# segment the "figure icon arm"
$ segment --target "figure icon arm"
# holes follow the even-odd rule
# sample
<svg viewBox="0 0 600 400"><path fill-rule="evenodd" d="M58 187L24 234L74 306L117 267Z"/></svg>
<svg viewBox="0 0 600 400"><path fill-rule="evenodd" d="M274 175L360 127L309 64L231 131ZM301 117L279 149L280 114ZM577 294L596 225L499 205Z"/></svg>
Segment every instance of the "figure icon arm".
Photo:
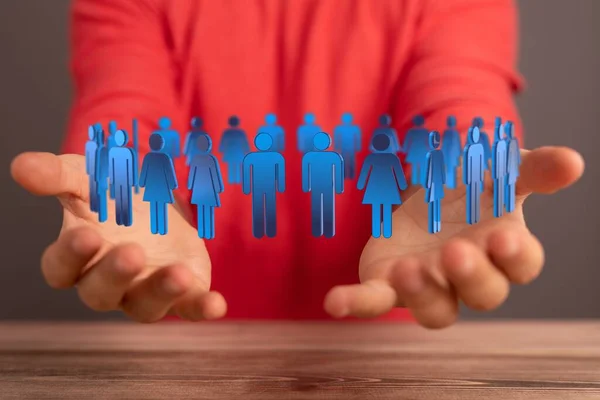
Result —
<svg viewBox="0 0 600 400"><path fill-rule="evenodd" d="M357 185L357 189L362 191L365 187L372 167L371 161L369 157L368 156L362 167L358 180Z"/></svg>
<svg viewBox="0 0 600 400"><path fill-rule="evenodd" d="M147 178L148 172L148 164L149 160L148 159L148 154L144 159L142 164L141 173L140 171L139 186L142 187L146 187Z"/></svg>
<svg viewBox="0 0 600 400"><path fill-rule="evenodd" d="M137 169L135 165L136 159L135 154L132 149L128 149L129 151L127 155L126 162L128 174L128 186L133 187L136 185L137 178L136 175Z"/></svg>
<svg viewBox="0 0 600 400"><path fill-rule="evenodd" d="M192 132L189 132L186 136L186 138L184 144L183 153L184 155L189 156L189 154L191 150L190 143L192 135Z"/></svg>
<svg viewBox="0 0 600 400"><path fill-rule="evenodd" d="M114 185L115 179L114 172L115 174L114 161L114 154L110 154L111 153L113 153L112 149L111 151L109 151L109 160L108 169L109 177L109 181L111 185Z"/></svg>
<svg viewBox="0 0 600 400"><path fill-rule="evenodd" d="M334 171L335 175L336 182L335 180L336 189L336 193L342 194L344 190L344 167L343 165L344 161L341 155L334 153L335 157Z"/></svg>
<svg viewBox="0 0 600 400"><path fill-rule="evenodd" d="M177 177L176 177L174 164L172 159L171 158L167 156L164 163L165 173L169 186L170 189L173 190L177 189L178 187Z"/></svg>
<svg viewBox="0 0 600 400"><path fill-rule="evenodd" d="M285 181L286 177L285 170L285 160L282 155L279 155L279 159L277 163L276 164L276 179L277 183L278 191L282 193L285 191L286 185Z"/></svg>
<svg viewBox="0 0 600 400"><path fill-rule="evenodd" d="M303 157L302 162L302 188L304 192L310 192L311 188L311 179L310 181L311 165L309 160L309 156L308 154Z"/></svg>
<svg viewBox="0 0 600 400"><path fill-rule="evenodd" d="M354 135L355 145L354 147L356 152L360 152L362 149L362 136L361 131L359 127L356 127L355 133Z"/></svg>
<svg viewBox="0 0 600 400"><path fill-rule="evenodd" d="M247 155L244 159L242 165L243 165L242 186L244 195L245 194L250 194L251 192L251 183L253 170L251 161L249 160L250 156L251 155Z"/></svg>
<svg viewBox="0 0 600 400"><path fill-rule="evenodd" d="M221 173L219 164L217 160L213 155L212 157L213 165L216 182L214 183L218 193L222 193L224 190L224 184Z"/></svg>
<svg viewBox="0 0 600 400"><path fill-rule="evenodd" d="M396 161L393 166L394 170L394 175L395 175L398 186L401 190L405 190L408 188L408 184L401 164L399 160L396 157Z"/></svg>
<svg viewBox="0 0 600 400"><path fill-rule="evenodd" d="M403 149L398 138L397 132L395 129L391 129L391 138L393 143L392 144L395 149L394 153L404 152L403 151Z"/></svg>
<svg viewBox="0 0 600 400"><path fill-rule="evenodd" d="M463 180L464 184L469 184L471 183L470 179L471 173L470 174L471 167L471 163L469 159L469 157L468 150L465 150L463 157Z"/></svg>
<svg viewBox="0 0 600 400"><path fill-rule="evenodd" d="M279 148L278 146L279 151L283 152L285 149L285 130L284 132L283 128L279 128L278 143Z"/></svg>
<svg viewBox="0 0 600 400"><path fill-rule="evenodd" d="M432 187L434 171L433 170L433 161L432 152L428 153L426 157L427 165L427 176L425 188L430 188Z"/></svg>

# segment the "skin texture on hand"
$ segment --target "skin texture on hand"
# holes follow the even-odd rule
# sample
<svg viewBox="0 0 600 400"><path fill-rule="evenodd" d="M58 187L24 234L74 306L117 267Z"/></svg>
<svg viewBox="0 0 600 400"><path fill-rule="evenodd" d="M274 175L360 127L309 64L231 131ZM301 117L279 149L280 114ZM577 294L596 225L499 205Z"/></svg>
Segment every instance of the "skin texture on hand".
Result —
<svg viewBox="0 0 600 400"><path fill-rule="evenodd" d="M210 260L203 241L198 238L197 232L183 217L174 206L168 206L170 233L164 236L150 234L149 204L142 201L143 191L133 199L134 226L124 228L115 224L114 203L109 199L109 217L107 222L99 224L97 214L90 212L88 182L84 167L85 159L79 155L56 155L48 153L23 153L16 157L11 164L11 173L17 183L34 195L57 197L64 209L63 224L58 239L45 250L41 262L43 275L50 286L57 289L76 288L81 299L87 306L96 311L121 310L134 320L141 322L153 322L161 319L166 315L173 315L189 320L214 319L222 317L226 312L226 302L221 294L210 291L211 271Z"/></svg>
<svg viewBox="0 0 600 400"><path fill-rule="evenodd" d="M523 213L523 203L531 193L550 194L574 184L584 172L584 162L580 155L571 149L559 147L546 147L530 151L523 150L519 179L517 183L517 207L513 213L506 213L500 218L493 218L493 191L489 173L486 177L486 187L481 199L482 220L476 225L468 225L465 218L465 186L461 185L455 190L446 190L442 205L442 231L434 235L428 233L428 208L424 200L424 190L412 188L403 194L405 201L393 214L393 236L389 239L370 239L362 254L359 269L361 284L334 287L325 298L324 306L327 312L337 318L352 316L368 318L386 313L395 307L408 307L417 321L427 328L442 328L451 325L457 319L459 300L474 310L492 310L501 305L508 296L511 283L527 284L538 276L544 263L543 247L526 226Z"/></svg>

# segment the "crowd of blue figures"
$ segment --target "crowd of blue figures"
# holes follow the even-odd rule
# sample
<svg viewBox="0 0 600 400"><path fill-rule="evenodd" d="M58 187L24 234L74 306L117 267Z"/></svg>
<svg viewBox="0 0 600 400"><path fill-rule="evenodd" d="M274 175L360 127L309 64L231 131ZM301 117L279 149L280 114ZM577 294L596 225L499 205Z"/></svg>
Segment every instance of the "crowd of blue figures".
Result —
<svg viewBox="0 0 600 400"><path fill-rule="evenodd" d="M358 175L357 189L364 190L363 204L372 206L372 236L389 238L392 234L392 206L402 204L401 192L409 187L398 154L404 154L406 163L411 166L411 184L423 186L429 215L429 233L441 231L441 201L444 197L444 188L456 189L459 181L457 174L462 159L463 177L466 193L466 223L473 224L479 222L485 171L489 170L493 182L494 216L499 217L515 209L515 187L521 161L519 144L512 122L496 117L492 145L484 129L484 120L478 117L474 119L467 135L467 144L462 145L455 117L447 117L447 129L442 133L427 130L423 116L414 116L413 125L401 143L388 115L382 115L370 141L369 152ZM182 150L179 133L172 128L170 118L164 117L158 121L158 129L149 136L150 152L143 158L139 172L137 120L132 123L133 147L129 147L129 136L126 130L118 129L115 122L109 122L107 139L101 124L89 126L89 140L85 146L86 169L89 179L91 211L97 213L100 223L107 220L107 196L115 200L116 224L124 226L132 226L132 192L139 193L140 186L144 188L143 200L150 205L151 233L164 235L168 232L167 205L175 202L173 192L178 188L173 159L184 156L189 169L187 186L191 193L191 203L197 206L199 238L211 239L215 238L215 208L221 206L220 195L225 188L218 160L213 154L213 143L200 118L193 118ZM218 149L228 167L228 184L242 184L243 193L252 196L253 235L257 238L276 236L276 194L285 192L285 133L274 114L268 114L254 141L256 151L252 151L246 134L236 116L229 117L228 127L222 134ZM345 113L333 133L333 139L318 126L314 114L308 112L297 132L297 148L302 154L302 190L311 193L311 222L313 235L330 238L335 235L335 195L343 193L345 180L356 179L356 156L361 150L361 128L354 124L352 114Z"/></svg>

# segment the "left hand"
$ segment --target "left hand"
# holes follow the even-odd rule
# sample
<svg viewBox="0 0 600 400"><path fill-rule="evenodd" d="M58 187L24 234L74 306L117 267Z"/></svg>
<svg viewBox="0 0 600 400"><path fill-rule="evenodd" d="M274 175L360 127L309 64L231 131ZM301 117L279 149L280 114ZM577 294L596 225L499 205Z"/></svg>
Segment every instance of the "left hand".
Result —
<svg viewBox="0 0 600 400"><path fill-rule="evenodd" d="M336 318L351 316L370 318L386 313L395 307L408 307L417 321L427 328L442 328L453 324L457 317L459 300L474 310L492 310L501 305L507 297L511 283L527 284L538 276L543 266L544 254L541 244L527 228L523 217L523 203L531 193L551 194L572 185L583 174L584 164L582 157L575 151L564 147L545 147L530 151L522 150L522 156L515 211L495 219L493 215L493 193L490 175L486 173L486 187L481 199L481 221L473 225L467 224L465 214L465 186L461 183L455 191L446 188L442 206L442 231L436 235L428 233L428 208L425 202L423 189L408 189L413 193L403 193L404 204L393 213L393 234L391 238L370 239L363 251L359 268L360 284L333 287L325 298L325 310Z"/></svg>

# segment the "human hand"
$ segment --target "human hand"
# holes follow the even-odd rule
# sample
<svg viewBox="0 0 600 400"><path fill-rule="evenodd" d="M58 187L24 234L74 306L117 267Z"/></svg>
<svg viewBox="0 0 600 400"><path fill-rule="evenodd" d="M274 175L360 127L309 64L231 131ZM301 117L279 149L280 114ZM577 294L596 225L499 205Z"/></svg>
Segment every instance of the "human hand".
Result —
<svg viewBox="0 0 600 400"><path fill-rule="evenodd" d="M109 200L109 220L99 224L97 214L90 211L88 177L85 173L85 158L78 155L56 155L48 153L23 153L16 157L11 164L11 173L16 182L34 195L57 197L63 208L63 225L57 240L46 249L41 259L42 273L50 286L57 289L76 288L83 303L95 311L121 310L134 320L141 322L154 322L170 314L189 320L214 319L222 317L226 312L226 303L221 294L209 291L211 279L211 264L203 241L198 238L197 232L173 206L169 207L169 236L151 235L149 208L140 195L133 196L134 225L128 228L116 226L114 212L114 203Z"/></svg>
<svg viewBox="0 0 600 400"><path fill-rule="evenodd" d="M486 187L481 199L481 221L474 225L467 225L465 215L465 185L453 190L446 189L442 205L442 231L435 235L428 233L428 210L422 189L415 190L393 214L393 236L389 239L370 239L363 251L359 268L360 284L334 287L326 297L324 305L327 312L335 317L355 316L369 318L386 313L395 307L408 307L417 321L427 328L442 328L453 324L457 317L459 300L474 310L491 310L501 305L508 296L510 283L527 284L536 278L541 271L544 259L543 247L527 228L523 217L523 203L531 193L551 194L569 186L579 179L583 172L584 162L580 155L573 150L561 147L546 147L523 152L517 189L516 210L512 213L506 213L500 218L493 218L493 194L490 176L486 175Z"/></svg>

